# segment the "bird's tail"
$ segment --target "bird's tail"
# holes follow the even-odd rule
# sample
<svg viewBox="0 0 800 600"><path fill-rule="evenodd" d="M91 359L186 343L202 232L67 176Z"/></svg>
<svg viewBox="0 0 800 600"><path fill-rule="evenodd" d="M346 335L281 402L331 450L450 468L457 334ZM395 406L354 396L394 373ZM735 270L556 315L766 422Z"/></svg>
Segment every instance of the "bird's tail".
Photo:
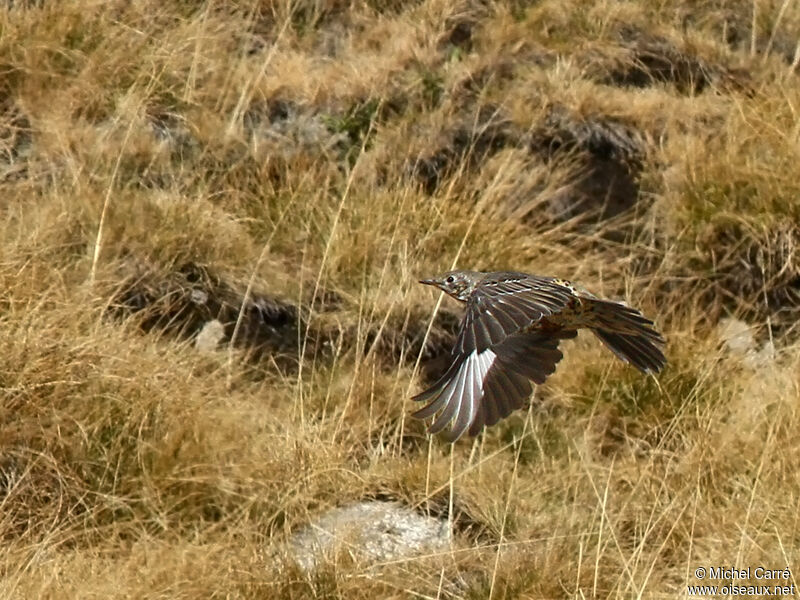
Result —
<svg viewBox="0 0 800 600"><path fill-rule="evenodd" d="M620 303L593 299L590 305L591 323L590 327L597 337L620 359L645 373L659 372L667 362L662 350L665 341L661 334L654 328L654 323L637 310Z"/></svg>

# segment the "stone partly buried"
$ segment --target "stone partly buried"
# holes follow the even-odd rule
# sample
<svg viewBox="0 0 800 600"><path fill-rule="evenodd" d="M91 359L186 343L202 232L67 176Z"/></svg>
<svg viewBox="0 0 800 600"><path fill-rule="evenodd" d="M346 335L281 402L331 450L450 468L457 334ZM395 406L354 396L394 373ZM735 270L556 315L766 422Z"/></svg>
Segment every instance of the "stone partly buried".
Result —
<svg viewBox="0 0 800 600"><path fill-rule="evenodd" d="M578 329L589 328L619 358L647 375L659 372L667 362L662 350L665 340L651 322L637 310L620 303L599 298L566 280L514 272L451 271L420 283L435 286L466 305L466 312L451 355L451 364L443 376L431 387L413 399L430 402L412 415L423 420L438 413L428 430L432 433L438 433L451 426L443 437L452 443L467 432L473 436L523 406L532 392L531 381L541 385L563 356L558 347L560 340L575 338Z"/></svg>
<svg viewBox="0 0 800 600"><path fill-rule="evenodd" d="M753 328L743 321L733 318L724 318L718 323L717 330L725 348L731 355L740 357L745 365L753 369L764 367L774 362L776 351L772 340L767 340L760 349L753 334Z"/></svg>
<svg viewBox="0 0 800 600"><path fill-rule="evenodd" d="M331 510L293 535L290 544L295 561L303 571L311 572L319 568L321 560L334 560L337 552L344 552L355 562L368 562L376 566L425 554L448 551L451 543L451 531L447 521L422 515L415 511L396 502L364 501Z"/></svg>

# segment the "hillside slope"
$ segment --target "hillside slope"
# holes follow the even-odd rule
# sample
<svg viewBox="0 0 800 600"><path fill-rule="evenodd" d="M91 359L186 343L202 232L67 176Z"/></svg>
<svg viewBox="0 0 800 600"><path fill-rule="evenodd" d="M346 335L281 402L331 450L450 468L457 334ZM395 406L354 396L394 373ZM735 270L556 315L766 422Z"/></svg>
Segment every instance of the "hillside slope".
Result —
<svg viewBox="0 0 800 600"><path fill-rule="evenodd" d="M796 568L800 554L800 344L800 119L800 3L772 1L539 1L432 0L40 1L6 2L0 10L0 399L0 530L3 597L457 598L668 597L685 594L697 566ZM625 366L588 335L566 343L558 372L537 391L530 409L453 448L428 438L408 399L440 370L459 320L459 307L415 282L454 266L476 269L513 269L574 279L596 293L640 307L666 333L669 365L656 381ZM452 551L372 568L342 553L312 575L299 570L286 549L292 534L332 507L370 498L387 499L453 521ZM746 324L746 333L724 342L733 317Z"/></svg>

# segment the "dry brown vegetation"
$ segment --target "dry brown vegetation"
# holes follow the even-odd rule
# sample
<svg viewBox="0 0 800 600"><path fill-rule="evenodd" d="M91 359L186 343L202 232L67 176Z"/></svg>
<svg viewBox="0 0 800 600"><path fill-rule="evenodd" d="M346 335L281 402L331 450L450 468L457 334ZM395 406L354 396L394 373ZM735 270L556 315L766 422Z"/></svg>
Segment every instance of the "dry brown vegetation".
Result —
<svg viewBox="0 0 800 600"><path fill-rule="evenodd" d="M684 594L698 564L800 569L800 348L796 323L800 304L800 55L796 49L800 3L776 1L446 0L8 1L0 9L0 482L1 594L9 598L361 598L672 597ZM632 371L586 335L564 345L566 358L528 411L452 448L427 437L408 400L440 366L459 316L450 299L434 315L435 297L415 281L455 265L480 269L510 268L576 279L598 293L631 301L656 319L668 338L668 367L655 381ZM452 552L370 567L340 556L312 576L296 568L285 548L291 534L328 508L364 498L389 498L454 520ZM756 367L721 347L716 324L728 314L743 319L776 348L775 358ZM202 326L218 317L225 337L217 350L201 352L192 341Z"/></svg>

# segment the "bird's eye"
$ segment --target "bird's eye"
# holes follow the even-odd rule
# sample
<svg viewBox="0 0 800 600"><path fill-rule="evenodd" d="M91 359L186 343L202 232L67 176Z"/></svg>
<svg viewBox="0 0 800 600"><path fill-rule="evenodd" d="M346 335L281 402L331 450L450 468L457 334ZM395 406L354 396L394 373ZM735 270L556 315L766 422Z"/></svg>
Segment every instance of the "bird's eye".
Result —
<svg viewBox="0 0 800 600"><path fill-rule="evenodd" d="M448 276L445 281L446 283L450 284L454 283L455 280L454 276L450 275L452 276Z"/></svg>

